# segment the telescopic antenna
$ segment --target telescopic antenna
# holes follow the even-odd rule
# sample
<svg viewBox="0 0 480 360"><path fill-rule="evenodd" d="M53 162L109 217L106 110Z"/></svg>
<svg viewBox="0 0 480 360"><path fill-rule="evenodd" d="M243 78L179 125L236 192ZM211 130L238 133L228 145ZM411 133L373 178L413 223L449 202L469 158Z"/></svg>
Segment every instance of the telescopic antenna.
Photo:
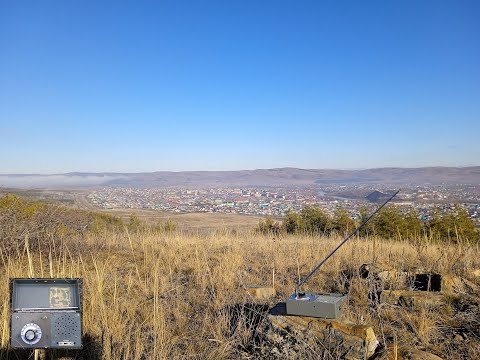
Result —
<svg viewBox="0 0 480 360"><path fill-rule="evenodd" d="M307 275L300 281L297 284L295 288L295 292L298 296L298 288L304 284L327 260L341 247L352 237L369 221L388 203L401 191L399 189L366 219L355 229L333 250Z"/></svg>

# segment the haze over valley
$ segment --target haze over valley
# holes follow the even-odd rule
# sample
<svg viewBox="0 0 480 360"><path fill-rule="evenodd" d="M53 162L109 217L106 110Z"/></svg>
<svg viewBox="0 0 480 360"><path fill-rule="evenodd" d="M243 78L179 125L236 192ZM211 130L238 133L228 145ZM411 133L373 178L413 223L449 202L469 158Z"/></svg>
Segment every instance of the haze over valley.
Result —
<svg viewBox="0 0 480 360"><path fill-rule="evenodd" d="M474 167L435 167L413 168L384 168L356 170L308 169L286 168L231 171L198 171L170 172L162 171L147 173L75 173L46 175L28 174L0 174L0 187L25 188L79 188L101 186L161 187L186 186L196 187L215 186L270 186L346 184L418 184L480 184L480 166Z"/></svg>

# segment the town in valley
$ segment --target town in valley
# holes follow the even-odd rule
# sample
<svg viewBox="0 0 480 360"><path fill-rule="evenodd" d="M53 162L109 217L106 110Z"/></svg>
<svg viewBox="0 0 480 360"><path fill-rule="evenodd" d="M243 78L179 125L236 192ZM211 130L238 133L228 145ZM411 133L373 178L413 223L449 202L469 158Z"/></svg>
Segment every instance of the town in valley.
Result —
<svg viewBox="0 0 480 360"><path fill-rule="evenodd" d="M357 218L362 207L373 208L386 195L398 189L398 185L346 184L318 185L274 187L226 187L192 188L174 187L160 188L108 187L91 190L82 195L85 201L92 206L99 209L145 209L176 213L217 213L268 216L280 219L290 211L298 212L306 206L321 207L326 213L331 214L339 207L346 209L353 218ZM466 208L471 218L480 225L480 185L460 184L462 185L406 185L401 187L401 191L394 203L407 211L414 208L423 220L428 220L436 207L450 212L458 204Z"/></svg>

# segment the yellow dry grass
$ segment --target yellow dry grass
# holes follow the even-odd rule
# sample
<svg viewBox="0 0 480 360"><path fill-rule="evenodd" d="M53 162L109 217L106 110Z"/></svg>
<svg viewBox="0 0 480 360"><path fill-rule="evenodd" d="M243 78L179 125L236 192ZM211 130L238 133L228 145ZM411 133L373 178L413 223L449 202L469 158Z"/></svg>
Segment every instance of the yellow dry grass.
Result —
<svg viewBox="0 0 480 360"><path fill-rule="evenodd" d="M227 229L206 234L196 234L178 232L155 234L144 231L136 233L123 232L85 235L83 249L74 251L68 239L52 238L52 250L48 253L31 252L28 247L20 249L13 255L0 251L0 269L4 281L0 282L0 358L17 358L8 350L9 336L9 296L8 279L18 277L83 277L83 317L84 349L81 354L85 358L122 359L231 359L251 356L252 335L247 323L232 330L231 308L236 305L254 302L243 288L249 284L274 285L278 294L275 301L283 301L294 289L294 285L300 276L304 275L338 243L340 239L309 236L288 236L276 238L256 234L252 232L233 232ZM478 249L453 245L415 244L385 241L377 239L352 239L321 270L306 286L305 290L324 291L343 291L345 284L344 270L354 271L363 263L382 263L397 269L409 269L419 267L432 271L469 277L469 268L480 268ZM386 345L396 340L400 345L420 346L448 358L476 356L480 354L478 343L464 342L457 347L444 337L452 333L451 314L440 314L427 309L417 312L389 307L372 309L370 305L368 282L355 278L351 282L349 300L344 313L353 322L372 325L380 341Z"/></svg>

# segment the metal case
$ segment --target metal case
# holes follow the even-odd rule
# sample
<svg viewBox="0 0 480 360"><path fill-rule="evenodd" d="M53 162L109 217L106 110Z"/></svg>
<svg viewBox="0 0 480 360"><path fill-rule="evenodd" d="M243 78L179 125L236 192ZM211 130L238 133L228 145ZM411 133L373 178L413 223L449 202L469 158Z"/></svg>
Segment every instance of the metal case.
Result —
<svg viewBox="0 0 480 360"><path fill-rule="evenodd" d="M11 299L11 339L10 343L12 348L49 348L80 349L82 345L81 336L82 330L81 279L11 279L10 285Z"/></svg>
<svg viewBox="0 0 480 360"><path fill-rule="evenodd" d="M320 318L335 319L340 315L341 308L340 307L342 303L346 300L346 296L339 294L331 294L295 293L286 300L286 311L288 315L294 315L314 317Z"/></svg>

